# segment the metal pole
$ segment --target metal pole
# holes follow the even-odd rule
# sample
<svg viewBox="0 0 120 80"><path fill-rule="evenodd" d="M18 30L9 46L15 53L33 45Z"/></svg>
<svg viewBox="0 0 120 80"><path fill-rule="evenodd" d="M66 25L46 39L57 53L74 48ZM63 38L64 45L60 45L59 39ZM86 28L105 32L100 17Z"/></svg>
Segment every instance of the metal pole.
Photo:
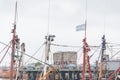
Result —
<svg viewBox="0 0 120 80"><path fill-rule="evenodd" d="M51 40L50 39L50 35L48 35L46 36L46 40L45 53L45 62L49 64L49 58L50 46ZM46 74L47 70L47 65L45 65L44 68L44 76ZM44 78L44 80L45 80L45 79Z"/></svg>
<svg viewBox="0 0 120 80"><path fill-rule="evenodd" d="M11 61L10 74L10 80L13 80L13 72L14 70L13 69L15 61L14 60L15 48L15 39L16 33L15 35L16 31L16 22L17 10L17 0L15 6L15 11L14 24L14 29L12 31L13 35L12 42L12 50L11 57Z"/></svg>
<svg viewBox="0 0 120 80"><path fill-rule="evenodd" d="M102 53L101 58L100 69L99 76L99 80L101 80L101 79L103 75L103 70L102 72L103 66L103 62L104 62L103 58L106 47L105 45L106 45L105 35L103 35L102 40Z"/></svg>
<svg viewBox="0 0 120 80"><path fill-rule="evenodd" d="M85 80L85 70L86 58L86 50L85 46L86 42L86 38L84 39L83 40L84 44L83 49L83 61L82 74L82 80Z"/></svg>
<svg viewBox="0 0 120 80"><path fill-rule="evenodd" d="M14 70L13 69L15 61L14 60L15 48L15 35L16 29L16 25L14 25L14 28L12 32L13 33L12 44L12 49L11 58L11 62L10 75L10 80L13 80L13 74Z"/></svg>

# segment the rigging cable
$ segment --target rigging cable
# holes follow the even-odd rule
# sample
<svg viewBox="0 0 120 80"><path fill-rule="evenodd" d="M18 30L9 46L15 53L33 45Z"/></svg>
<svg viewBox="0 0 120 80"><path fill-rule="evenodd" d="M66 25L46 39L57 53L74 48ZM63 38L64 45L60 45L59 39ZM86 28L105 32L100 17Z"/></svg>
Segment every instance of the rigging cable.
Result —
<svg viewBox="0 0 120 80"><path fill-rule="evenodd" d="M78 61L80 61L80 58L83 53L81 51L81 53L78 58ZM84 49L81 47L77 52L77 53L80 52L81 49Z"/></svg>
<svg viewBox="0 0 120 80"><path fill-rule="evenodd" d="M1 53L7 48L10 43L10 42L6 45L5 46L0 52Z"/></svg>
<svg viewBox="0 0 120 80"><path fill-rule="evenodd" d="M44 46L45 42L35 51L35 53L31 56L35 56L42 47ZM26 64L31 58L30 58L24 63Z"/></svg>
<svg viewBox="0 0 120 80"><path fill-rule="evenodd" d="M111 59L119 53L120 53L120 49L117 53L116 51L116 54L113 55L110 59Z"/></svg>
<svg viewBox="0 0 120 80"><path fill-rule="evenodd" d="M74 47L78 48L78 47L82 48L84 47L78 46L66 45L54 44L53 43L50 45L56 46L67 47ZM98 46L88 46L90 47L94 47L92 48L96 47L100 47Z"/></svg>
<svg viewBox="0 0 120 80"><path fill-rule="evenodd" d="M98 62L101 56L102 49L101 48L98 58L99 59L97 60Z"/></svg>
<svg viewBox="0 0 120 80"><path fill-rule="evenodd" d="M65 45L53 44L50 45L56 46L67 47L80 47L82 46L77 46Z"/></svg>
<svg viewBox="0 0 120 80"><path fill-rule="evenodd" d="M49 0L48 5L48 25L47 36L49 35L49 31L50 23L50 0Z"/></svg>
<svg viewBox="0 0 120 80"><path fill-rule="evenodd" d="M25 53L23 54L25 55L38 61L42 63L45 63L46 65L53 66L49 64L44 62L45 61L42 61L32 56ZM11 48L10 46L4 43L3 42L0 42L1 43L3 43L5 45L6 45ZM20 52L22 51L17 51Z"/></svg>
<svg viewBox="0 0 120 80"><path fill-rule="evenodd" d="M25 53L23 54L33 59L45 64L49 66L54 68L59 74L60 77L60 73L54 66L47 63L34 57L29 55ZM20 51L19 50L19 52L20 52ZM62 80L63 80L63 79L62 78Z"/></svg>
<svg viewBox="0 0 120 80"><path fill-rule="evenodd" d="M93 56L97 51L100 47L101 45L98 47L97 48L90 57L90 60Z"/></svg>
<svg viewBox="0 0 120 80"><path fill-rule="evenodd" d="M40 62L41 63L43 63L51 67L53 67L58 73L60 77L60 73L59 70L58 70L53 66L43 61L36 58L25 53L22 54L25 55L31 58ZM0 42L1 43L5 45L6 45L11 48L10 46L2 42ZM17 51L20 52L22 51ZM63 78L61 79L63 80Z"/></svg>
<svg viewBox="0 0 120 80"><path fill-rule="evenodd" d="M10 45L5 44L5 43L0 41L0 43L4 45L8 46Z"/></svg>
<svg viewBox="0 0 120 80"><path fill-rule="evenodd" d="M112 57L113 50L115 52L112 48L112 46L109 47L108 44L106 46L111 54ZM110 47L111 47L111 48L110 49Z"/></svg>
<svg viewBox="0 0 120 80"><path fill-rule="evenodd" d="M116 46L120 46L120 44L112 43L106 43L109 44L114 44Z"/></svg>
<svg viewBox="0 0 120 80"><path fill-rule="evenodd" d="M10 45L5 53L0 61L0 65L1 64L7 53L11 45L10 43Z"/></svg>

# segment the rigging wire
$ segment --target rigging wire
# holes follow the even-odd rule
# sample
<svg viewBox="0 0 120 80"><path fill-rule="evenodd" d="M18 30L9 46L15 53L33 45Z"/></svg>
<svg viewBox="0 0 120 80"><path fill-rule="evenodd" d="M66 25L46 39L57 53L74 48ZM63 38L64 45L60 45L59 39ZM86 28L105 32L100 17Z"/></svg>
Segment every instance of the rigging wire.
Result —
<svg viewBox="0 0 120 80"><path fill-rule="evenodd" d="M66 45L54 44L53 43L50 45L56 46L67 47L80 47L82 46L78 46Z"/></svg>
<svg viewBox="0 0 120 80"><path fill-rule="evenodd" d="M99 62L101 56L102 48L99 53L99 55L97 61Z"/></svg>
<svg viewBox="0 0 120 80"><path fill-rule="evenodd" d="M83 53L81 51L81 53L78 58L78 61L80 61L80 58ZM81 47L77 52L77 53L80 52L81 49L84 49Z"/></svg>
<svg viewBox="0 0 120 80"><path fill-rule="evenodd" d="M47 63L34 57L25 53L22 54L25 55L31 58L40 62L40 63L44 63L44 64L54 68L58 73L60 77L60 73L59 70L54 67L54 66ZM2 43L5 45L8 45L4 43ZM20 52L22 51L17 51ZM63 78L61 79L63 80Z"/></svg>
<svg viewBox="0 0 120 80"><path fill-rule="evenodd" d="M100 47L101 45L98 47L97 48L90 57L90 60L93 56L97 51Z"/></svg>
<svg viewBox="0 0 120 80"><path fill-rule="evenodd" d="M107 43L107 46L111 54L112 54L113 51L115 52L115 51L110 49L110 48ZM109 59L111 59L115 56L120 52L120 50L117 52L115 53L117 54L111 55L111 58ZM115 44L117 46L120 46L120 44ZM114 43L108 43L110 44L114 44ZM111 47L113 47L112 45ZM118 49L120 49L119 47Z"/></svg>
<svg viewBox="0 0 120 80"><path fill-rule="evenodd" d="M10 42L6 45L5 46L0 52L1 53L7 48L10 43Z"/></svg>
<svg viewBox="0 0 120 80"><path fill-rule="evenodd" d="M52 43L51 45L55 46L66 47L74 47L79 48L77 47L82 48L84 47L78 46L66 45L54 44ZM90 47L94 47L92 48L96 47L100 47L98 46L88 46Z"/></svg>
<svg viewBox="0 0 120 80"><path fill-rule="evenodd" d="M5 53L0 61L0 65L1 64L7 53L10 48L11 44L10 45Z"/></svg>
<svg viewBox="0 0 120 80"><path fill-rule="evenodd" d="M106 46L111 54L112 57L112 53L113 51L116 52L113 50L111 50L109 46L108 47L108 43ZM111 47L112 47L112 46L111 45Z"/></svg>
<svg viewBox="0 0 120 80"><path fill-rule="evenodd" d="M112 43L108 43L107 41L107 44L111 44L115 46L120 46L120 44Z"/></svg>
<svg viewBox="0 0 120 80"><path fill-rule="evenodd" d="M112 56L111 56L110 60L111 59L119 53L120 53L120 50L117 52Z"/></svg>
<svg viewBox="0 0 120 80"><path fill-rule="evenodd" d="M0 41L0 43L4 45L8 46L10 45L6 44L5 43Z"/></svg>
<svg viewBox="0 0 120 80"><path fill-rule="evenodd" d="M14 22L15 27L17 22L18 18L17 20L18 16L17 5L17 0L16 0L15 7L15 11Z"/></svg>
<svg viewBox="0 0 120 80"><path fill-rule="evenodd" d="M59 69L57 69L52 65L45 62L36 58L25 53L23 54L33 59L45 64L46 65L47 65L54 68L58 73L60 77L60 72L57 70ZM19 52L21 52L20 50ZM62 80L63 80L63 79L62 78Z"/></svg>
<svg viewBox="0 0 120 80"><path fill-rule="evenodd" d="M104 35L105 35L106 23L106 17L104 15Z"/></svg>
<svg viewBox="0 0 120 80"><path fill-rule="evenodd" d="M45 44L45 41L35 52L35 54L34 52L32 56L35 56L38 52ZM25 65L28 61L29 63L29 60L32 58L29 58L25 63Z"/></svg>
<svg viewBox="0 0 120 80"><path fill-rule="evenodd" d="M49 31L50 23L50 0L49 0L48 5L48 26L47 35L49 35Z"/></svg>

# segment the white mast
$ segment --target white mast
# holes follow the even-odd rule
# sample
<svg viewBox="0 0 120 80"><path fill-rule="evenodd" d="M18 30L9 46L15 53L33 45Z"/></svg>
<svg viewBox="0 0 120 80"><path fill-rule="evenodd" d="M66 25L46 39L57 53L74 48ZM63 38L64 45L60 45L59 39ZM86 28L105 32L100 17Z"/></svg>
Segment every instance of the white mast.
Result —
<svg viewBox="0 0 120 80"><path fill-rule="evenodd" d="M48 65L49 63L49 55L50 49L51 41L54 41L53 37L54 39L55 35L48 35L46 36L45 37L46 40L45 45L46 43L45 48L45 61ZM45 63L44 70L44 76L46 74L47 70L47 65ZM45 79L44 78L44 80L45 80Z"/></svg>

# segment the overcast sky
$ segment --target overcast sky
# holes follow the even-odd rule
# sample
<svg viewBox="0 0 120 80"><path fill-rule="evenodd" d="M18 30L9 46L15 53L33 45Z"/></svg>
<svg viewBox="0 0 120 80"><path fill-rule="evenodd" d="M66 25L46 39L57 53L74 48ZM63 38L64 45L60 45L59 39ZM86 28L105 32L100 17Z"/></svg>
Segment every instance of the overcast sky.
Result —
<svg viewBox="0 0 120 80"><path fill-rule="evenodd" d="M82 46L82 40L84 36L84 32L76 32L75 29L77 25L82 24L84 23L86 14L86 0L50 0L50 8L49 5L49 0L18 0L18 8L17 27L17 33L21 41L21 42L25 42L26 46L26 53L31 55L42 45L45 40L44 38L47 33L48 29L48 24L49 26L49 32L50 34L54 34L56 36L53 43L68 45L81 46ZM120 43L119 29L120 31L120 0L87 0L87 41L89 45L100 45L101 43L101 38L105 32L107 42L120 44L118 43ZM15 0L0 0L0 41L7 43L11 40L12 37L11 30L13 27L14 18ZM52 52L69 50L70 49L54 47L51 51ZM35 56L37 57L42 55L44 51L40 49L40 52ZM8 58L3 61L7 62L11 55L7 55L9 58ZM49 25L48 22L48 6L49 8ZM4 46L0 44L1 49L0 50L2 50ZM78 47L75 51L79 50L79 48Z"/></svg>

